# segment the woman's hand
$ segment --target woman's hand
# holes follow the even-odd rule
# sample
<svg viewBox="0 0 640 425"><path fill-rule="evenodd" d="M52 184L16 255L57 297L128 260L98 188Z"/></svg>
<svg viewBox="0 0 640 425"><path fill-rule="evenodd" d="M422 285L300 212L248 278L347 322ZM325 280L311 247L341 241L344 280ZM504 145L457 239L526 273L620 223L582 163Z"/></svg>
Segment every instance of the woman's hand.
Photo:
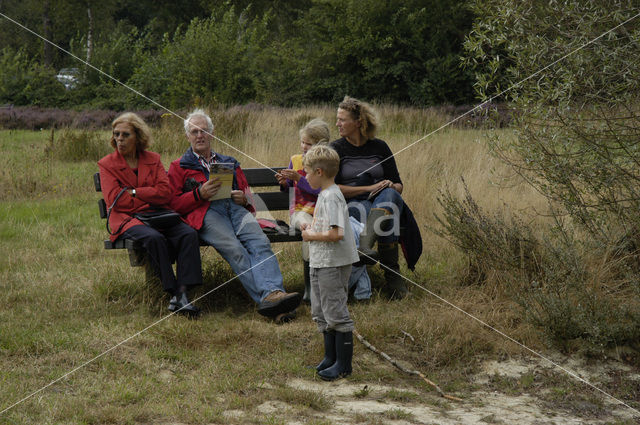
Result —
<svg viewBox="0 0 640 425"><path fill-rule="evenodd" d="M241 190L232 190L231 193L231 198L233 202L241 206L245 206L247 203L247 199L243 191Z"/></svg>
<svg viewBox="0 0 640 425"><path fill-rule="evenodd" d="M369 186L369 192L372 193L377 193L388 187L392 187L393 183L389 180L383 180L381 181Z"/></svg>
<svg viewBox="0 0 640 425"><path fill-rule="evenodd" d="M200 197L207 200L211 199L219 190L221 186L221 183L217 177L216 178L209 180L201 185L199 188Z"/></svg>
<svg viewBox="0 0 640 425"><path fill-rule="evenodd" d="M300 180L301 176L298 172L292 169L284 169L280 171L280 173L284 178L297 182Z"/></svg>

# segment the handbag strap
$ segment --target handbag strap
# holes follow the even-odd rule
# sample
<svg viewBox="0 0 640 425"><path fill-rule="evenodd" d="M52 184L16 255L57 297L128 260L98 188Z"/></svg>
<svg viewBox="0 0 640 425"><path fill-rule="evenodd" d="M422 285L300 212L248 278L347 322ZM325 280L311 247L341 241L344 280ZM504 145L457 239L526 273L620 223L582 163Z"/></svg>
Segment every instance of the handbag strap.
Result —
<svg viewBox="0 0 640 425"><path fill-rule="evenodd" d="M130 188L125 186L121 190L115 198L113 202L107 211L106 226L107 231L111 235L118 234L123 227L130 221L131 221L133 217L131 217L127 220L123 221L116 231L115 232L111 232L109 224L109 220L111 212L118 200L122 195L125 192Z"/></svg>

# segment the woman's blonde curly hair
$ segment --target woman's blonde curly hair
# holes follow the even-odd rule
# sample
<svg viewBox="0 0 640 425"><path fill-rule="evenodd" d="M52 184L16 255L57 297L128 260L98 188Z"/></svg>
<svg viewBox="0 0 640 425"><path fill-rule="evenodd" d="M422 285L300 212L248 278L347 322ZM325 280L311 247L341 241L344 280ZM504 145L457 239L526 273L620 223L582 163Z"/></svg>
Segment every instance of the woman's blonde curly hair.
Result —
<svg viewBox="0 0 640 425"><path fill-rule="evenodd" d="M374 138L379 125L379 122L376 114L372 107L367 103L346 95L343 100L339 105L338 108L349 112L352 118L360 123L360 134L368 140Z"/></svg>

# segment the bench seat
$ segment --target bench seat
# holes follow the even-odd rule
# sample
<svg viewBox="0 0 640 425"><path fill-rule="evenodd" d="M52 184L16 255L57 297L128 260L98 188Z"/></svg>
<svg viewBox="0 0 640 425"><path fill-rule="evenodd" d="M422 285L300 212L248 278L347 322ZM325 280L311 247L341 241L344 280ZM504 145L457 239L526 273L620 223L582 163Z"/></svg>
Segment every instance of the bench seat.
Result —
<svg viewBox="0 0 640 425"><path fill-rule="evenodd" d="M279 171L286 167L274 167L273 169L265 168L253 168L243 169L249 185L253 188L262 187L275 187L278 191L259 192L253 193L255 206L257 211L285 211L289 209L289 192L280 192L278 183L273 171ZM108 239L104 241L104 249L108 250L117 249L127 249L129 252L130 264L135 267L145 265L145 260L144 251L138 243L130 239L119 239L113 242ZM270 242L275 243L297 242L302 241L301 232L296 229L291 229L283 226L281 231L277 231L272 228L267 228L263 229ZM107 207L103 198L98 201L100 217L105 220L107 216ZM98 172L93 175L95 191L101 192L100 176Z"/></svg>

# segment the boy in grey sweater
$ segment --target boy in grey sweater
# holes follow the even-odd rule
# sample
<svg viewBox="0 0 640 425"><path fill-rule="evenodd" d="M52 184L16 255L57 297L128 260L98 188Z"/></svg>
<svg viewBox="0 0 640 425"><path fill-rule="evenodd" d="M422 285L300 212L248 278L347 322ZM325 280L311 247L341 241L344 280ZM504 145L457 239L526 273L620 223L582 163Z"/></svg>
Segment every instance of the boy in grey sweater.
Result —
<svg viewBox="0 0 640 425"><path fill-rule="evenodd" d="M338 154L331 148L325 145L315 145L305 154L303 163L307 181L312 188L321 190L318 196L312 222L301 227L303 240L310 242L309 251L311 289L311 310L312 316L324 338L325 357L316 368L321 379L330 381L350 375L352 371L353 335L354 325L347 308L348 284L352 264L359 261L352 230L350 226L346 202L339 188L334 182L334 178L338 171L340 162Z"/></svg>

